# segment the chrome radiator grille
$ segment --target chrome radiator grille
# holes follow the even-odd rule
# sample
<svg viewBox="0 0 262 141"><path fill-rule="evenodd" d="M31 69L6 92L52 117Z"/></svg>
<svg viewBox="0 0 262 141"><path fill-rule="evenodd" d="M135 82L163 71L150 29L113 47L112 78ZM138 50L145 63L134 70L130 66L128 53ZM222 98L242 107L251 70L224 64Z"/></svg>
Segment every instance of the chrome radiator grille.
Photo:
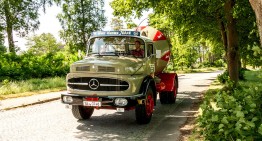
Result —
<svg viewBox="0 0 262 141"><path fill-rule="evenodd" d="M99 91L123 91L128 89L129 88L129 84L125 81L119 80L120 79L104 78L86 77L81 77L77 78L74 78L68 79L67 85L72 89L84 90Z"/></svg>

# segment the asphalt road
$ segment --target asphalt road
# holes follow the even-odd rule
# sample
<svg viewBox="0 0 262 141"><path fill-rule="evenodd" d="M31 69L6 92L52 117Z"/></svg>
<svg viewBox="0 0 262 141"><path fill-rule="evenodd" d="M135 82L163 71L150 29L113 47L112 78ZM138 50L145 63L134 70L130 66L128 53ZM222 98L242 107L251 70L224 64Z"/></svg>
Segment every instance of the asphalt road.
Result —
<svg viewBox="0 0 262 141"><path fill-rule="evenodd" d="M211 73L203 73L185 74L179 76L179 91L176 103L169 105L161 105L158 99L151 122L146 125L138 125L135 120L135 111L130 111L122 113L117 113L113 110L96 110L90 120L76 120L71 113L71 109L66 109L64 105L58 100L42 104L0 112L0 141L10 140L12 141L17 140L44 141L42 140L71 141L83 140L92 141L112 141L110 140L119 141L117 140L124 141L128 140L133 141L174 141L178 140L180 134L179 127L187 120L188 113L196 111L190 111L190 107L194 101L199 100L200 92L204 91L220 72L215 72Z"/></svg>

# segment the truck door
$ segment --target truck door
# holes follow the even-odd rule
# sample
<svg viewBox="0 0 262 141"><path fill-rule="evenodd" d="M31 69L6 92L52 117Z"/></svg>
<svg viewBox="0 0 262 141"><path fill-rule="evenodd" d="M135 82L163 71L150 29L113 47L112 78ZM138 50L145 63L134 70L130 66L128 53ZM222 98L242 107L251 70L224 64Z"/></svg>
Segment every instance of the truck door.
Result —
<svg viewBox="0 0 262 141"><path fill-rule="evenodd" d="M154 52L156 52L154 50L153 43L149 43L147 46L147 57L148 57L150 61L149 60L150 64L149 63L150 67L150 71L151 75L154 75L155 71L156 61L156 56Z"/></svg>

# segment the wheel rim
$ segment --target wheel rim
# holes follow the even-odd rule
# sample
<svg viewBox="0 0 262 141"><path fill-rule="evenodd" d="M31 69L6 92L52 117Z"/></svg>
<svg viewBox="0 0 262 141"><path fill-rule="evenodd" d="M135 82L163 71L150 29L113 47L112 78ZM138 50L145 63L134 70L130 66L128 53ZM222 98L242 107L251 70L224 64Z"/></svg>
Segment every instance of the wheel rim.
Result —
<svg viewBox="0 0 262 141"><path fill-rule="evenodd" d="M154 100L152 96L153 95L148 95L147 97L146 106L146 110L147 116L150 116L153 112L154 104Z"/></svg>

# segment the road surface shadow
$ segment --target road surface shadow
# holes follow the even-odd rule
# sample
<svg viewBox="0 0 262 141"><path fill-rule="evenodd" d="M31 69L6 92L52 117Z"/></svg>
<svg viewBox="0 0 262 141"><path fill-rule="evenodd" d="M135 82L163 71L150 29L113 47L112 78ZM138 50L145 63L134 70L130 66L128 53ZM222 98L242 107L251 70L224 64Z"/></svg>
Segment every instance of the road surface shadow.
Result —
<svg viewBox="0 0 262 141"><path fill-rule="evenodd" d="M176 104L161 104L158 98L157 102L157 106L156 106L150 123L145 125L140 125L136 123L135 116L135 111L127 111L123 113L116 113L104 114L100 116L93 116L88 120L78 120L79 124L75 133L75 137L81 140L143 140L158 140L162 138L162 140L177 140L180 134L179 127L185 122L188 117L188 113L193 112L188 110L191 107L192 103L199 100L199 92L193 91L189 91L187 92L180 92L177 97Z"/></svg>
<svg viewBox="0 0 262 141"><path fill-rule="evenodd" d="M209 79L205 79L208 80L212 81L216 80L216 78L213 78Z"/></svg>
<svg viewBox="0 0 262 141"><path fill-rule="evenodd" d="M178 81L185 79L189 79L191 78L182 77L178 77Z"/></svg>
<svg viewBox="0 0 262 141"><path fill-rule="evenodd" d="M202 87L209 87L211 85L193 85L191 86Z"/></svg>
<svg viewBox="0 0 262 141"><path fill-rule="evenodd" d="M144 135L147 131L151 129L153 125L155 124L151 123L144 125L140 125L136 123L135 116L135 112L134 110L132 111L128 111L123 113L103 114L105 115L91 117L91 119L89 120L79 120L78 122L80 123L78 127L77 128L78 132L76 132L76 137L82 140L102 140L100 141L109 140L136 140Z"/></svg>

